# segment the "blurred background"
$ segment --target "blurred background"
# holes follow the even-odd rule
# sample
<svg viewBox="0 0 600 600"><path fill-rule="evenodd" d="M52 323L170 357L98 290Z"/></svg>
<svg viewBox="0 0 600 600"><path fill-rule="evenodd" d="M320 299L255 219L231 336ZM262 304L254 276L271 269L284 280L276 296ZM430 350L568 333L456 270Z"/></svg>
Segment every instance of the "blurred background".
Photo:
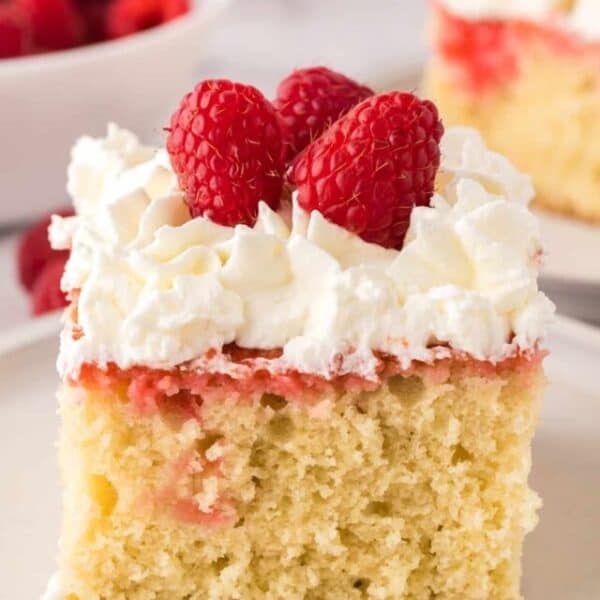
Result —
<svg viewBox="0 0 600 600"><path fill-rule="evenodd" d="M227 77L256 85L271 98L278 81L296 67L325 64L379 90L393 88L418 89L427 57L428 0L327 0L194 0L96 0L51 0L41 3L53 8L50 15L34 14L34 26L41 28L10 48L10 19L19 24L24 15L9 14L11 5L35 6L35 0L12 0L0 3L0 57L19 52L23 57L0 60L0 188L0 276L5 283L0 290L0 332L30 321L32 312L44 312L33 307L31 284L19 280L16 257L19 233L48 213L69 203L64 187L70 147L80 134L103 135L110 120L137 133L147 143L163 143L165 126L180 97L198 81L207 77ZM544 226L549 259L543 283L563 312L590 321L600 321L600 269L595 258L600 250L600 229L549 219ZM84 25L79 22L65 29L64 5L78 1ZM101 29L97 12L110 3L122 7L103 17Z"/></svg>

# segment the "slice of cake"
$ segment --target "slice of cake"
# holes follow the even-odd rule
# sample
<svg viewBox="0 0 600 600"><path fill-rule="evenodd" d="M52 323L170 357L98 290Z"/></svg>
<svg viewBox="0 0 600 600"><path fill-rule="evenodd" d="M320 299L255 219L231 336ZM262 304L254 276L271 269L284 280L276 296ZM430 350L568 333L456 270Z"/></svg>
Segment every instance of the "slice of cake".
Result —
<svg viewBox="0 0 600 600"><path fill-rule="evenodd" d="M221 80L204 82L185 98L171 121L166 150L143 147L133 135L112 125L105 139L82 138L73 151L68 183L78 216L54 219L50 234L55 247L72 249L63 284L72 301L65 322L58 365L64 380L59 396L62 425L60 456L64 485L64 513L58 585L67 600L175 600L518 599L523 537L535 526L539 499L528 486L533 438L543 380L541 341L554 307L536 288L541 250L538 225L526 206L532 195L531 182L502 157L489 151L475 131L453 128L444 135L434 104L400 92L367 97L336 122L324 119L288 170L286 136L303 139L295 129L314 126L311 110L324 110L318 99L308 100L283 129L276 111L290 110L290 102L271 104L253 87ZM321 88L321 95L339 93L337 85Z"/></svg>
<svg viewBox="0 0 600 600"><path fill-rule="evenodd" d="M596 0L533 0L518 2L499 0L438 0L435 4L435 14L432 34L435 52L426 77L426 93L436 101L447 124L471 125L479 129L492 148L507 155L519 168L532 175L537 192L536 201L539 206L600 223L600 3Z"/></svg>

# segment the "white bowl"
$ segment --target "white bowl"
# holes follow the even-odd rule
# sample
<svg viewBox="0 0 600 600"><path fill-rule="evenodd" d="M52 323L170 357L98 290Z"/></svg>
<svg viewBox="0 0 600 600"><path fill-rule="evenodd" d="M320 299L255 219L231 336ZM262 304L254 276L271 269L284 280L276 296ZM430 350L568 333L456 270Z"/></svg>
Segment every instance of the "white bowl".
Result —
<svg viewBox="0 0 600 600"><path fill-rule="evenodd" d="M195 72L200 62L202 44L209 32L211 22L226 4L228 0L199 0L189 14L163 26L123 39L51 54L0 61L0 226L28 220L66 203L65 172L70 149L77 137L83 134L102 135L109 120L136 131L146 142L160 141L163 134L162 130L180 98L195 83Z"/></svg>

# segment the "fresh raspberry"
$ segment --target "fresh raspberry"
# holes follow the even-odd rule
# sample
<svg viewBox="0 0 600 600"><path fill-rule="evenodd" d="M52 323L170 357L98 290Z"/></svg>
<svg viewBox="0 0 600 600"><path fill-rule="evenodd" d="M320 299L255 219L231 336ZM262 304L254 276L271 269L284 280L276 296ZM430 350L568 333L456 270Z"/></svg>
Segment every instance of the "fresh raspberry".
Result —
<svg viewBox="0 0 600 600"><path fill-rule="evenodd" d="M108 3L104 0L76 0L77 9L81 17L83 24L83 35L85 43L95 43L104 40L107 36L106 28L107 22Z"/></svg>
<svg viewBox="0 0 600 600"><path fill-rule="evenodd" d="M284 166L282 133L274 108L255 87L225 80L208 80L201 83L185 97L172 117L167 142L167 148L181 187L185 191L192 216L203 215L222 225L253 224L256 219L259 201L263 200L274 209L278 207L282 191Z"/></svg>
<svg viewBox="0 0 600 600"><path fill-rule="evenodd" d="M51 220L51 216L47 216L23 234L18 244L17 253L18 272L20 281L24 288L30 291L32 290L37 279L46 266L53 258L68 256L68 251L56 251L51 248L48 238L48 230ZM55 213L64 216L69 216L74 213L69 210L62 210Z"/></svg>
<svg viewBox="0 0 600 600"><path fill-rule="evenodd" d="M26 55L30 50L29 37L25 21L22 14L14 6L10 5L0 5L0 59L16 57Z"/></svg>
<svg viewBox="0 0 600 600"><path fill-rule="evenodd" d="M59 256L52 259L45 267L35 283L32 293L32 311L34 315L39 315L66 307L68 303L66 296L62 291L60 285L62 277L68 257L64 256Z"/></svg>
<svg viewBox="0 0 600 600"><path fill-rule="evenodd" d="M435 105L429 101L422 101L410 93L392 92L366 99L335 123L300 156L293 167L292 177L299 190L299 204L307 211L318 210L329 220L361 236L364 240L392 248L401 248L408 227L412 208L429 204L434 188L434 182L440 161L439 143L443 134L443 128Z"/></svg>
<svg viewBox="0 0 600 600"><path fill-rule="evenodd" d="M343 75L324 67L313 67L295 71L279 84L274 104L282 123L288 160L292 160L298 154L310 143L320 136L326 129L358 103L374 94L373 90L359 84Z"/></svg>
<svg viewBox="0 0 600 600"><path fill-rule="evenodd" d="M190 0L113 0L107 15L107 30L109 37L118 38L155 27L178 17L190 11Z"/></svg>
<svg viewBox="0 0 600 600"><path fill-rule="evenodd" d="M16 0L30 23L34 43L37 47L50 50L59 50L71 48L81 43L83 34L83 26L75 5L72 0Z"/></svg>

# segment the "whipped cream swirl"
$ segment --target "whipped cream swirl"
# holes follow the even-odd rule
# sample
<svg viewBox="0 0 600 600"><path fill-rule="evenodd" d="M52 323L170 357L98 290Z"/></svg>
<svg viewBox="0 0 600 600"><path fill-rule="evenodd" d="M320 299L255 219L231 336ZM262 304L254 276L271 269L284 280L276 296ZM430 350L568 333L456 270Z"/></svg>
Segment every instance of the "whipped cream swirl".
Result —
<svg viewBox="0 0 600 600"><path fill-rule="evenodd" d="M571 32L585 40L592 42L600 42L600 2L596 0L575 0L572 7L568 10L562 9L560 0L437 0L451 12L468 19L519 19L537 22L547 22Z"/></svg>
<svg viewBox="0 0 600 600"><path fill-rule="evenodd" d="M73 249L62 283L67 292L78 290L78 336L68 321L62 337L59 367L63 374L75 374L83 362L167 368L198 359L232 342L244 348L283 349L282 357L269 363L273 371L292 369L329 378L348 372L375 379L376 351L393 355L407 367L414 359L429 361L458 350L478 359L498 361L520 350L531 349L542 337L554 307L536 288L541 249L538 224L526 206L533 194L531 182L502 157L489 151L476 131L450 128L442 143L442 165L431 207L415 208L405 246L399 252L374 245L325 220L318 211L308 215L293 202L276 213L261 203L256 226L223 227L203 218L191 219L166 152L142 146L132 134L111 125L106 139L82 138L73 149L68 188L77 210L76 218L55 217L50 231L53 247ZM225 361L213 360L202 368L227 370Z"/></svg>

